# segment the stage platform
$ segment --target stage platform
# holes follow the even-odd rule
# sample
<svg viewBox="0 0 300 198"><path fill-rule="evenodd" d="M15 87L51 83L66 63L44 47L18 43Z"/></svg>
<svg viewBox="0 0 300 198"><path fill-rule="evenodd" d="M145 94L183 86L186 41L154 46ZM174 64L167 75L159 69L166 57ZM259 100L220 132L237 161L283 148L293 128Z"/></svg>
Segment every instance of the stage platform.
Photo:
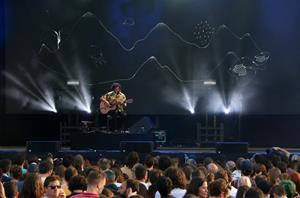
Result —
<svg viewBox="0 0 300 198"><path fill-rule="evenodd" d="M178 158L182 163L186 158L186 157L195 159L197 162L201 162L205 157L210 157L216 160L216 161L223 162L227 160L235 160L239 157L251 158L255 154L259 154L266 153L267 148L248 148L248 153L221 153L215 150L217 148L209 147L211 148L181 147L182 148L174 147L157 147L150 153L155 156L158 155L168 155L174 158ZM80 154L84 156L88 160L92 162L96 162L99 158L104 157L110 158L118 160L124 160L128 152L123 152L119 149L115 150L97 150L93 149L77 150L73 150L69 147L62 147L59 151L52 153L55 158L60 158L66 155L73 155ZM46 152L28 152L27 147L0 147L0 158L10 158L15 155L20 154L27 154L25 156L36 155L42 158L49 154ZM286 148L290 153L300 155L300 148ZM142 161L148 153L141 153L139 152Z"/></svg>

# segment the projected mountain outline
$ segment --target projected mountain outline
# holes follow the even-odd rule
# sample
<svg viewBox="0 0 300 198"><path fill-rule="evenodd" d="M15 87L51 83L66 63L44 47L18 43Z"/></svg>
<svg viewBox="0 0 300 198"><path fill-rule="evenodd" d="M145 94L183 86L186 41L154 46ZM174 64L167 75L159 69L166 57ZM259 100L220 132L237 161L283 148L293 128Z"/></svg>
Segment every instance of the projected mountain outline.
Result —
<svg viewBox="0 0 300 198"><path fill-rule="evenodd" d="M183 42L191 46L195 47L199 49L203 48L207 48L214 39L218 34L220 32L225 30L229 32L232 36L238 40L242 40L247 38L250 39L253 44L258 51L262 51L258 46L258 45L250 33L246 33L241 36L241 37L236 34L229 28L224 24L221 25L217 27L212 39L211 40L207 45L203 46L201 46L193 42L191 42L183 38L180 34L176 32L170 27L166 24L162 22L158 23L153 27L150 30L143 38L137 40L133 43L131 47L126 47L116 35L110 31L96 15L90 12L85 12L87 13L83 14L75 24L72 29L69 38L68 36L65 40L61 40L60 34L57 40L62 43L59 45L63 45L72 35L77 27L78 24L86 17L91 17L96 20L99 26L98 27L102 27L105 31L107 33L121 46L123 50L129 52L134 50L138 44L148 39L151 34L158 29L164 28ZM61 48L58 47L56 50L52 50L44 43L43 42L40 48L40 52L44 49L48 50L48 52L53 53Z"/></svg>
<svg viewBox="0 0 300 198"><path fill-rule="evenodd" d="M250 40L252 44L257 51L262 52L251 35L252 34L247 33L240 37L238 36L225 25L222 25L218 27L211 41L208 45L202 47L196 44L197 43L190 42L186 40L178 33L177 33L165 23L159 23L156 25L141 39L136 40L131 47L128 48L124 46L120 39L116 36L103 24L101 20L96 17L93 13L89 12L83 14L77 22L73 27L70 36L65 39L61 42L60 46L64 45L72 36L74 31L78 28L81 21L87 17L90 17L96 21L98 25L97 28L100 28L100 30L104 30L110 37L114 39L123 50L127 52L131 52L140 44L146 41L154 32L158 31L164 31L171 35L176 37L180 41L186 45L194 47L198 49L204 49L209 48L210 44L214 42L215 38L223 32L228 33L235 39L239 41L246 39ZM139 72L143 68L144 64L151 60L155 60L156 64L162 67L166 67L170 72L179 82L186 83L202 82L205 80L197 79L191 79L189 80L181 78L175 71L168 66L164 66L157 60L155 56L151 56L150 58L146 58L142 65L141 65L127 78L114 79L95 83L90 83L90 85L100 84L104 84L109 83L115 81L125 81L132 80ZM212 68L209 74L212 74L217 68L221 66L223 62L229 54L234 54L238 63L242 57L240 57L233 51L227 51L222 61ZM47 47L47 45L43 43L40 49L40 53L44 49L51 53L55 53L57 51L53 51ZM42 65L48 67L45 63ZM50 67L52 71L54 70Z"/></svg>
<svg viewBox="0 0 300 198"><path fill-rule="evenodd" d="M154 62L156 66L165 71L166 71L172 76L179 82L184 83L202 83L205 81L210 80L212 79L204 79L194 80L196 79L187 80L183 79L176 74L168 65L164 65L154 56L150 56L146 61L141 64L138 68L131 76L127 78L123 78L106 81L102 81L88 84L89 86L98 85L110 84L117 81L117 82L128 81L133 80L147 64L147 63L152 62ZM230 56L231 56L235 59L235 63L236 62L240 60L236 54L234 53L236 52L228 52L224 58L225 59ZM210 73L212 73L222 64L220 64L216 66L216 68Z"/></svg>

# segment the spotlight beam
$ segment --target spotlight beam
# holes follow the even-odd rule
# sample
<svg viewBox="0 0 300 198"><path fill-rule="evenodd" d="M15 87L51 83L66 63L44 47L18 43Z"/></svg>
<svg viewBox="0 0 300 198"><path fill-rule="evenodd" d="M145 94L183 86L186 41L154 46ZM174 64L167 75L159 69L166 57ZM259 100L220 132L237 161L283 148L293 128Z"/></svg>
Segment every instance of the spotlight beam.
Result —
<svg viewBox="0 0 300 198"><path fill-rule="evenodd" d="M41 97L32 92L30 89L20 82L21 81L11 74L7 72L4 72L4 75L10 80L14 83L20 88L32 97L31 100L32 103L36 106L45 110L51 111L53 112L57 112L55 106L54 102L51 102L51 98L50 93L46 91L46 93L42 93L40 88L38 86L33 80L31 76L27 75L26 76L27 78L30 82L38 91L41 96Z"/></svg>
<svg viewBox="0 0 300 198"><path fill-rule="evenodd" d="M45 101L43 102L46 102L49 106L53 106L52 102L50 100L50 96L51 98L49 91L45 90L46 91L42 91L42 90L38 85L33 79L31 75L27 73L25 74L30 83L34 86L41 96L42 98L39 97L39 100L41 100L41 99Z"/></svg>
<svg viewBox="0 0 300 198"><path fill-rule="evenodd" d="M38 100L39 98L39 96L38 96L34 93L27 87L20 82L19 79L16 78L16 77L11 74L7 72L4 73L4 74L7 78L13 82L22 89L32 96L36 99Z"/></svg>

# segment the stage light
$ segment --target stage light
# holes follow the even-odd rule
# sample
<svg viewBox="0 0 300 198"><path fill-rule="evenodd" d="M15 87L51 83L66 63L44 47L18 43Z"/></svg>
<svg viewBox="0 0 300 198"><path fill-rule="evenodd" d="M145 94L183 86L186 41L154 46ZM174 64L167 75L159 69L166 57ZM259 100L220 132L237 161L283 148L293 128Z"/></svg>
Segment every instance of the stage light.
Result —
<svg viewBox="0 0 300 198"><path fill-rule="evenodd" d="M191 95L186 88L183 88L184 101L185 103L184 105L188 111L192 114L196 113L195 112L195 108L197 99L196 99Z"/></svg>
<svg viewBox="0 0 300 198"><path fill-rule="evenodd" d="M69 103L73 105L71 106L75 106L78 110L83 111L89 113L91 113L91 107L90 109L91 101L91 97L89 96L85 96L87 97L82 98L78 96L74 96L73 94L73 100L71 99L69 99Z"/></svg>
<svg viewBox="0 0 300 198"><path fill-rule="evenodd" d="M30 106L31 108L40 110L47 111L55 113L57 113L57 110L55 104L54 97L52 92L48 90L45 90L43 94L42 98L32 98L34 97L29 98L29 103L31 104Z"/></svg>
<svg viewBox="0 0 300 198"><path fill-rule="evenodd" d="M86 105L81 109L84 111L89 114L92 112L90 107L87 105Z"/></svg>
<svg viewBox="0 0 300 198"><path fill-rule="evenodd" d="M193 114L195 113L194 109L189 109L190 113Z"/></svg>
<svg viewBox="0 0 300 198"><path fill-rule="evenodd" d="M185 112L188 112L192 114L196 113L195 110L197 102L199 98L198 92L194 94L192 90L187 88L188 87L181 87L181 94L178 94L177 91L179 90L171 89L165 89L163 93L166 97L163 97L167 100L166 101L172 104L176 105L176 107L179 107L185 110Z"/></svg>
<svg viewBox="0 0 300 198"><path fill-rule="evenodd" d="M84 105L84 106L83 110L88 113L91 113L91 109L92 97L87 86L82 84L80 86L80 93L82 100L81 100ZM84 80L82 79L84 78L80 77L82 81Z"/></svg>
<svg viewBox="0 0 300 198"><path fill-rule="evenodd" d="M30 108L43 111L48 111L52 112L57 113L57 110L55 104L53 91L48 88L46 83L42 81L38 80L41 78L35 78L32 76L27 72L24 73L25 78L27 84L24 83L24 80L17 76L11 73L7 72L3 72L3 73L7 79L14 83L14 87L7 88L6 93L8 96L13 98L17 100L22 100L26 99L29 105L30 103Z"/></svg>
<svg viewBox="0 0 300 198"><path fill-rule="evenodd" d="M68 85L73 86L77 86L81 83L77 80L69 80L65 83Z"/></svg>
<svg viewBox="0 0 300 198"><path fill-rule="evenodd" d="M43 104L40 104L41 109L46 110L44 111L49 111L55 113L57 113L57 111L55 107L56 106L51 106Z"/></svg>
<svg viewBox="0 0 300 198"><path fill-rule="evenodd" d="M216 81L212 80L207 80L202 83L205 85L216 85Z"/></svg>
<svg viewBox="0 0 300 198"><path fill-rule="evenodd" d="M52 91L46 89L44 95L44 99L45 97L46 102L39 103L42 105L40 106L44 106L43 109L56 113L57 113L56 107L55 104L53 92L50 92Z"/></svg>
<svg viewBox="0 0 300 198"><path fill-rule="evenodd" d="M224 107L224 109L223 109L225 114L229 114L230 112L230 108L228 107Z"/></svg>

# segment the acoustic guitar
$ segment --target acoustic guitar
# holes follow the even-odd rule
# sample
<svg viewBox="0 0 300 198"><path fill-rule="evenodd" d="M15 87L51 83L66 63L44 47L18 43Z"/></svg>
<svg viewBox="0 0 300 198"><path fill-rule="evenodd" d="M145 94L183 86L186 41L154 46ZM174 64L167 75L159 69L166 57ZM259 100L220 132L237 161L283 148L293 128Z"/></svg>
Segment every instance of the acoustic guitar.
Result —
<svg viewBox="0 0 300 198"><path fill-rule="evenodd" d="M101 101L100 104L100 112L103 114L107 114L109 111L114 110L116 109L118 102L114 101L109 104L105 103L107 102ZM129 103L133 103L133 99L128 99L121 104L124 105L126 103L131 104Z"/></svg>

